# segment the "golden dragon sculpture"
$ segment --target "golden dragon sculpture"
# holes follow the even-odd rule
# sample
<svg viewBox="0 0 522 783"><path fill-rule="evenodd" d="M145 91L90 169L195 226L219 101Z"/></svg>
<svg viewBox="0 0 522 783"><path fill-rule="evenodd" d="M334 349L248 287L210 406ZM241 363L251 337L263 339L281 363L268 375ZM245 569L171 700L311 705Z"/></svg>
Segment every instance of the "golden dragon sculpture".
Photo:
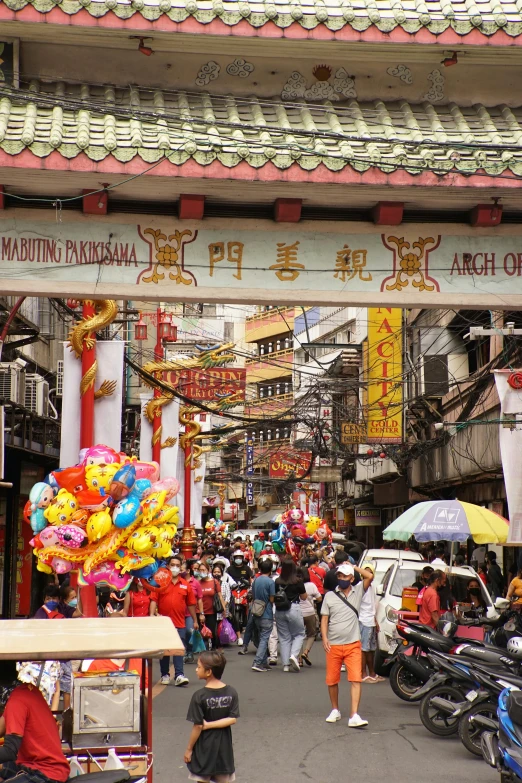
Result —
<svg viewBox="0 0 522 783"><path fill-rule="evenodd" d="M71 330L69 336L69 346L79 360L82 356L84 349L93 349L95 342L95 333L112 323L118 314L118 308L114 300L101 300L93 303L98 311L94 315L81 319ZM80 384L80 393L82 397L95 383L97 371L97 362L95 361L82 377ZM113 394L117 385L116 381L104 381L94 395L96 399Z"/></svg>
<svg viewBox="0 0 522 783"><path fill-rule="evenodd" d="M197 356L170 360L154 361L146 363L143 367L144 372L157 377L161 377L161 373L194 369L203 370L226 365L234 361L236 357L231 351L235 343L227 343L222 345L217 344L208 348L197 347L199 352ZM145 409L145 414L148 420L152 424L156 416L161 416L162 408L174 400L175 394L161 389L161 395L150 400ZM180 444L184 449L186 444L195 439L201 430L201 426L188 417L193 409L186 407L180 411L180 423L185 425L186 429L185 433L180 439ZM203 452L210 449L194 445L192 450L195 462L194 466L199 468L198 459ZM161 428L156 431L153 437L153 446L161 437ZM162 448L174 445L175 440L170 438L161 444ZM149 387L154 388L154 384L145 378L144 381Z"/></svg>

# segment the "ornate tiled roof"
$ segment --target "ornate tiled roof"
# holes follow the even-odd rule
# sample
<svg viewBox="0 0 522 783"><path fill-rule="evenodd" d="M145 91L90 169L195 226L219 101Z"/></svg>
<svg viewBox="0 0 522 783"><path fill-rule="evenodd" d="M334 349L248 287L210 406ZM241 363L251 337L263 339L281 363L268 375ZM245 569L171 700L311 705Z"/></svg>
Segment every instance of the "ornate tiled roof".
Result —
<svg viewBox="0 0 522 783"><path fill-rule="evenodd" d="M18 11L31 4L38 12L46 13L58 7L66 14L73 15L84 9L93 17L102 17L110 11L124 21L137 13L150 22L164 15L179 23L191 18L205 25L219 18L225 25L234 26L245 20L254 28L260 28L269 21L284 29L295 23L310 31L322 23L333 32L348 26L360 33L373 25L385 34L399 27L412 35L424 28L437 35L451 28L460 35L465 35L476 29L489 36L501 29L512 37L522 33L522 6L520 0L0 0L11 10Z"/></svg>
<svg viewBox="0 0 522 783"><path fill-rule="evenodd" d="M137 157L150 164L165 158L178 166L192 159L204 167L216 161L231 169L243 162L259 169L269 161L281 171L295 164L309 172L322 164L334 172L350 167L362 173L373 166L387 173L401 167L414 175L423 171L473 173L482 170L495 176L506 170L522 175L522 108L447 105L411 104L403 100L394 102L349 100L336 103L282 102L278 99L262 100L255 97L243 98L137 88L122 89L87 85L45 84L34 81L26 90L14 91L0 87L0 150L14 156L27 149L41 159L56 151L69 160L82 154L97 162L111 156L124 163Z"/></svg>

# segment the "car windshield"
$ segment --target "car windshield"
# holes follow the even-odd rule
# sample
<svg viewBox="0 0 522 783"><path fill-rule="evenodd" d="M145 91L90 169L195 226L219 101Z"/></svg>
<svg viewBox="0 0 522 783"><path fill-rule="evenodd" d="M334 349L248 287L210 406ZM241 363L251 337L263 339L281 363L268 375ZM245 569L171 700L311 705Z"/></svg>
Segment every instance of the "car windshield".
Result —
<svg viewBox="0 0 522 783"><path fill-rule="evenodd" d="M469 603L468 585L470 581L478 583L481 589L481 596L484 603L489 606L491 602L488 597L481 579L471 573L466 575L454 574L448 574L447 579L447 584L456 603ZM396 572L390 588L390 594L395 597L402 597L403 587L411 587L420 577L422 570L422 568L398 568Z"/></svg>

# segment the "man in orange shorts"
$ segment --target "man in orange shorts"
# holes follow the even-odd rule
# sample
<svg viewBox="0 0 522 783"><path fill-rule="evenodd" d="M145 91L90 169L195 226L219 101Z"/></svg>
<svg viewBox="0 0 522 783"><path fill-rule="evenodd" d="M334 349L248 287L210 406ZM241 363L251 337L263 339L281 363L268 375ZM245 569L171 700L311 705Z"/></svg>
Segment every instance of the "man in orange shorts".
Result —
<svg viewBox="0 0 522 783"><path fill-rule="evenodd" d="M348 680L351 684L351 710L348 726L354 728L363 728L369 723L358 715L358 710L361 694L361 679L362 661L359 619L358 615L363 596L373 580L373 573L369 570L361 569L346 562L337 567L338 585L336 589L325 594L321 610L321 632L323 644L326 654L326 683L328 687L332 710L326 721L333 724L342 718L339 709L339 686L342 663L346 664ZM355 572L361 575L361 581L354 587Z"/></svg>

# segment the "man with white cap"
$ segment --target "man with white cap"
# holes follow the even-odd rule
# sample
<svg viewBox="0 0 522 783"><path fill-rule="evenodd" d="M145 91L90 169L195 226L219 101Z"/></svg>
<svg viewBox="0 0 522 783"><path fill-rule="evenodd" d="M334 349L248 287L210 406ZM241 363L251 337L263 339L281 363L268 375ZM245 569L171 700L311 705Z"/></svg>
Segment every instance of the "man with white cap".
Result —
<svg viewBox="0 0 522 783"><path fill-rule="evenodd" d="M328 687L332 710L326 721L333 724L342 718L339 709L339 686L342 664L346 664L348 680L351 684L351 709L348 726L352 728L363 728L369 723L358 715L358 711L361 694L362 657L359 618L359 611L364 594L375 577L372 572L344 562L337 567L338 585L336 589L325 594L321 610L321 632L323 644L326 654L326 683ZM352 587L356 571L361 577L361 581L354 587Z"/></svg>

